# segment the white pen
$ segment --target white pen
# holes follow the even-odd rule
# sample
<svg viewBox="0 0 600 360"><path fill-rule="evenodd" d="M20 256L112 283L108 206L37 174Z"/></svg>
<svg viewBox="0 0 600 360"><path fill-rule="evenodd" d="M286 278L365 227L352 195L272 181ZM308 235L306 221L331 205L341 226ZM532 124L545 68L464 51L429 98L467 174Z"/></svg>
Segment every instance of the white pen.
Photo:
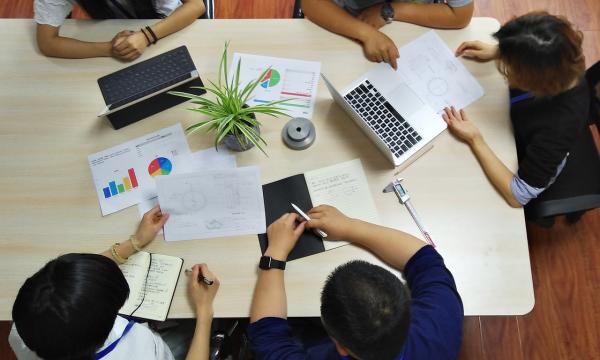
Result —
<svg viewBox="0 0 600 360"><path fill-rule="evenodd" d="M292 207L306 220L311 220L309 216L305 213L297 206L293 203L291 203ZM319 229L315 229L315 230L319 236L323 237L321 238L326 238L328 235L323 231Z"/></svg>

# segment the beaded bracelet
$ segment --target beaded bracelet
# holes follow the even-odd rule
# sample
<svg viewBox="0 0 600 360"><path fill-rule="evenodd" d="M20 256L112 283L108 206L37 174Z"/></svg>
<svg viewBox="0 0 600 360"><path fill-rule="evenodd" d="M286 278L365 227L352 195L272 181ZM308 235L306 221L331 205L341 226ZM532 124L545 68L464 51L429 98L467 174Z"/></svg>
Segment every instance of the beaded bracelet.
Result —
<svg viewBox="0 0 600 360"><path fill-rule="evenodd" d="M117 251L117 249L120 245L119 243L115 243L111 248L111 252L112 256L116 262L120 264L124 264L127 260L119 255Z"/></svg>
<svg viewBox="0 0 600 360"><path fill-rule="evenodd" d="M142 248L139 244L135 235L131 235L129 239L131 243L133 248L138 252L142 251Z"/></svg>

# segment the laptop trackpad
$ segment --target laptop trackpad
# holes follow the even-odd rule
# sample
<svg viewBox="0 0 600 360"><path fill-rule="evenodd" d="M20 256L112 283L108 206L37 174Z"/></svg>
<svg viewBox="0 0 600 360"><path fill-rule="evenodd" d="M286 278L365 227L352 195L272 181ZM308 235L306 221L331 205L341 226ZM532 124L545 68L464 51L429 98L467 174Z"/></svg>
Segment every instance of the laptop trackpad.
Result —
<svg viewBox="0 0 600 360"><path fill-rule="evenodd" d="M401 83L390 92L386 94L386 98L397 111L405 117L407 118L422 108L424 104L421 100L410 88L406 83Z"/></svg>

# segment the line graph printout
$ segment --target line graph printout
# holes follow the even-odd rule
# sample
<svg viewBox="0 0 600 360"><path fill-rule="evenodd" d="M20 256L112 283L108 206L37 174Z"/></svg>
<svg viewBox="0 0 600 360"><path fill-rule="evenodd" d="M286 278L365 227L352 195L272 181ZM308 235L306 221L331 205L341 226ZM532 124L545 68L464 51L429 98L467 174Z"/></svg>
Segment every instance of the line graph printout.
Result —
<svg viewBox="0 0 600 360"><path fill-rule="evenodd" d="M445 107L453 106L458 109L464 108L484 95L484 89L457 58L435 31L431 30L399 49L401 55L398 61L398 73L417 94L437 112L441 113Z"/></svg>
<svg viewBox="0 0 600 360"><path fill-rule="evenodd" d="M258 167L251 166L238 168L208 169L200 172L157 178L158 199L162 210L171 215L164 227L165 240L170 241L200 239L240 235L264 233L266 229L265 211L260 174Z"/></svg>
<svg viewBox="0 0 600 360"><path fill-rule="evenodd" d="M253 93L249 102L252 106L282 99L290 99L290 101L280 105L292 117L300 117L311 118L313 113L320 71L320 62L270 57L249 54L235 53L231 65L230 74L234 73L237 67L237 63L241 58L240 73L240 83L243 87L249 82L255 80L267 69L266 73L259 81L258 85Z"/></svg>

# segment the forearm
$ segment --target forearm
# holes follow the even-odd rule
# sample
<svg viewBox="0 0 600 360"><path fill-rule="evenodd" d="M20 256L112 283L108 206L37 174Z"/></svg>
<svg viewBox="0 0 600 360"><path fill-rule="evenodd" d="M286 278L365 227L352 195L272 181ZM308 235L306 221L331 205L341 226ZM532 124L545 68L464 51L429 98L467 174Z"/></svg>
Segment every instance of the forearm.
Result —
<svg viewBox="0 0 600 360"><path fill-rule="evenodd" d="M480 164L485 174L489 180L511 207L521 207L520 203L513 196L510 184L514 175L493 152L482 137L478 136L469 144L472 150Z"/></svg>
<svg viewBox="0 0 600 360"><path fill-rule="evenodd" d="M378 30L359 20L334 3L330 0L302 0L302 8L305 15L316 24L332 32L363 42L373 32Z"/></svg>
<svg viewBox="0 0 600 360"><path fill-rule="evenodd" d="M436 4L393 3L392 4L394 10L395 20L428 27L451 29L462 28L469 24L473 11L473 3L466 5L462 7L454 8L442 3Z"/></svg>
<svg viewBox="0 0 600 360"><path fill-rule="evenodd" d="M368 249L385 262L397 269L402 270L406 264L415 253L425 245L424 241L417 238L407 233L393 229L373 224L359 220L353 219L346 239L353 243L360 245Z"/></svg>
<svg viewBox="0 0 600 360"><path fill-rule="evenodd" d="M185 360L205 360L209 359L210 345L210 335L211 331L212 315L209 316L207 315L202 316L200 314L197 319L196 324L194 335L188 352Z"/></svg>
<svg viewBox="0 0 600 360"><path fill-rule="evenodd" d="M254 294L251 307L250 321L255 322L266 317L270 317L287 318L287 302L284 281L284 271L277 269L271 269L269 270L259 270L258 279L254 290ZM279 260L275 255L270 255Z"/></svg>
<svg viewBox="0 0 600 360"><path fill-rule="evenodd" d="M56 37L44 41L39 39L38 40L38 45L41 52L45 55L50 57L67 58L77 58L75 59L98 57L107 57L111 56L111 46L110 42L87 42L65 37L56 36Z"/></svg>
<svg viewBox="0 0 600 360"><path fill-rule="evenodd" d="M204 13L205 9L203 2L198 0L188 0L183 3L183 5L178 8L166 18L151 26L152 29L158 38L161 39L186 27L193 23L196 19Z"/></svg>

